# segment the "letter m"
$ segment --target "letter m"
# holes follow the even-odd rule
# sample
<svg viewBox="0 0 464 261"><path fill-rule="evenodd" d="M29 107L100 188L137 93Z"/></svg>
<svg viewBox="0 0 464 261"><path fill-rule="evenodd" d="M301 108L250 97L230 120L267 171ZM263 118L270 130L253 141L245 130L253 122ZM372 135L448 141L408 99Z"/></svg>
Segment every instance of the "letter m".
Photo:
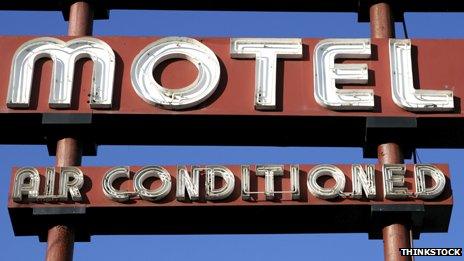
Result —
<svg viewBox="0 0 464 261"><path fill-rule="evenodd" d="M94 62L90 99L89 103L91 108L111 108L112 104L114 74L115 68L115 56L113 51L109 45L98 39L90 37L86 37L78 38L65 42L55 38L44 37L34 39L23 44L15 53L13 58L7 99L7 106L10 108L30 108L31 91L34 71L34 66L37 60L46 57L50 58L53 62L53 68L49 98L49 106L52 108L69 108L71 105L75 63L82 58L89 58Z"/></svg>

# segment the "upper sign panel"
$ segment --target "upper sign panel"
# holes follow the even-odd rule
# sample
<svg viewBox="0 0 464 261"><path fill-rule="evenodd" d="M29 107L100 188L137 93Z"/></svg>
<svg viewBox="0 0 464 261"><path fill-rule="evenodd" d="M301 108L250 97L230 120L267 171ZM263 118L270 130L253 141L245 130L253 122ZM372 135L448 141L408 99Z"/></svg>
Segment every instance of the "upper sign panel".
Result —
<svg viewBox="0 0 464 261"><path fill-rule="evenodd" d="M78 113L158 115L230 115L339 116L458 117L462 115L461 97L464 93L464 75L461 71L461 62L464 58L464 40L394 40L344 39L253 38L195 39L184 37L153 38L149 37L56 38L0 37L0 46L2 53L0 76L0 113Z"/></svg>
<svg viewBox="0 0 464 261"><path fill-rule="evenodd" d="M464 81L461 63L464 59L464 40L407 40L264 38L209 38L167 37L163 38L147 37L25 37L0 37L0 118L2 125L1 143L47 143L63 133L63 125L68 125L67 135L79 135L84 140L98 144L159 144L327 146L368 146L384 139L405 141L409 147L464 147L462 102ZM242 131L247 135L223 135ZM370 128L378 128L380 132L365 132ZM77 129L72 125L81 124Z"/></svg>

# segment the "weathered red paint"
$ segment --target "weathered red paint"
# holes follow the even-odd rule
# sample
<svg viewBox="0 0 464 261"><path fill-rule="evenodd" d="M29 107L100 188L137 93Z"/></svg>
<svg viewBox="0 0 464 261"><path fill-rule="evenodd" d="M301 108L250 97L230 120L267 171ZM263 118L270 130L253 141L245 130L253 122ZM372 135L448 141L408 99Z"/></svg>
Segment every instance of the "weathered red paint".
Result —
<svg viewBox="0 0 464 261"><path fill-rule="evenodd" d="M175 194L177 170L177 166L162 166L171 174L172 184L171 193L167 195L165 199L155 202L137 199L124 203L119 203L111 200L104 195L102 188L102 182L104 174L112 168L108 167L79 167L83 172L85 176L84 186L81 190L83 197L83 202L77 203L73 202L63 203L17 203L12 201L10 190L9 208L21 208L66 207L85 206L86 208L101 207L169 207L196 206L228 206L241 205L260 206L283 205L300 205L304 206L313 205L362 205L385 204L399 204L452 205L452 199L449 180L449 171L447 165L441 164L433 164L439 168L448 177L445 191L438 198L431 200L424 200L412 198L404 200L392 200L383 198L383 185L381 169L381 165L376 165L376 176L377 198L372 200L364 199L360 200L345 198L339 198L335 200L326 200L317 198L308 192L306 182L307 174L315 165L306 165L300 165L300 179L301 199L297 201L291 201L291 194L283 194L279 196L273 201L266 201L264 194L259 194L255 201L245 201L241 199L240 189L241 187L241 175L240 166L226 166L235 174L235 189L230 197L222 201L216 201L212 202L204 200L189 203L179 202L175 199ZM283 178L275 177L275 190L290 190L289 165L285 165L285 170ZM255 177L253 168L251 168L251 185L252 191L264 191L264 177ZM352 192L351 165L336 165L345 173L346 181L345 192ZM406 185L410 191L414 191L414 182L413 165L407 165L407 172L405 178ZM120 186L120 190L133 191L132 179L126 180L122 179ZM205 191L204 184L204 176L202 175L200 179L200 192ZM136 166L130 167L131 173L131 177L142 167ZM38 168L41 175L41 180L44 181L45 168ZM151 186L154 189L159 186L159 180L155 180ZM329 179L325 186L333 185ZM204 195L200 194L200 198L204 199ZM17 168L12 171L15 173Z"/></svg>
<svg viewBox="0 0 464 261"><path fill-rule="evenodd" d="M348 111L338 112L329 110L317 104L313 95L313 50L319 39L304 39L304 57L300 60L281 60L278 64L278 82L283 83L277 88L282 90L282 95L278 95L277 103L281 105L282 109L271 111L257 111L254 107L254 81L255 59L231 59L229 51L229 38L219 38L198 39L214 51L222 63L222 77L218 88L211 98L194 108L178 111L169 110L147 104L133 90L130 78L130 67L135 56L146 46L159 38L151 37L99 37L113 48L117 57L117 65L114 90L114 104L113 109L92 110L87 103L92 69L90 61L85 62L82 71L82 80L77 80L78 96L74 97L72 109L68 110L49 108L48 103L51 67L51 61L39 62L36 77L36 85L33 92L33 100L31 109L10 109L6 107L7 88L0 89L0 113L41 113L46 112L67 113L122 114L153 115L236 115L323 116L397 116L422 118L433 117L462 117L461 105L464 94L464 76L462 72L464 56L464 40L411 40L418 57L413 58L418 64L414 67L416 87L422 89L453 90L458 103L455 112L426 113L422 114L404 111L392 102L387 39L372 39L372 59L363 60L346 60L345 63L367 63L371 72L369 84L364 87L357 86L354 88L371 88L379 98L376 102L376 109L372 111L353 112ZM23 36L21 37L0 37L0 44L3 59L0 60L0 83L3 87L8 85L12 57L17 47L33 37ZM185 86L185 78L195 78L195 70L184 64L176 62L161 75L161 81L168 86ZM65 37L58 37L65 40L71 38ZM343 88L349 88L354 86L343 86Z"/></svg>
<svg viewBox="0 0 464 261"><path fill-rule="evenodd" d="M204 176L200 178L200 202L180 202L175 199L176 166L165 167L172 176L172 191L162 201L152 202L135 198L122 204L106 198L102 190L102 177L109 167L80 167L85 175L85 184L82 190L83 202L39 203L16 203L11 200L11 191L8 207L15 235L38 235L42 240L51 222L67 222L75 227L76 241L88 241L90 235L129 234L220 234L293 233L360 233L378 231L381 227L378 219L372 216L372 208L375 204L384 208L417 207L423 209L424 218L414 232L443 232L447 231L451 215L452 201L447 165L438 164L437 167L443 171L448 178L445 190L439 197L432 200L420 200L412 198L405 200L388 200L383 198L382 185L379 164L376 168L377 173L377 198L372 200L340 198L329 200L318 199L307 191L305 173L315 165L300 165L300 177L301 199L297 201L292 200L289 194L277 194L274 201L266 201L264 195L260 194L255 201L243 201L240 192L240 166L228 166L236 176L235 189L230 198L213 202L205 200ZM285 177L275 179L275 190L288 190L290 182L288 168L286 165ZM252 170L251 175L251 191L264 191L264 177L255 178ZM350 165L337 165L346 173L346 191L351 192ZM412 165L409 165L406 180L409 189L413 190L413 182ZM132 191L132 180L124 180L120 185L120 189ZM131 167L131 171L137 171L141 167ZM46 168L38 168L42 174ZM155 180L152 188L158 186ZM115 187L119 186L117 181Z"/></svg>

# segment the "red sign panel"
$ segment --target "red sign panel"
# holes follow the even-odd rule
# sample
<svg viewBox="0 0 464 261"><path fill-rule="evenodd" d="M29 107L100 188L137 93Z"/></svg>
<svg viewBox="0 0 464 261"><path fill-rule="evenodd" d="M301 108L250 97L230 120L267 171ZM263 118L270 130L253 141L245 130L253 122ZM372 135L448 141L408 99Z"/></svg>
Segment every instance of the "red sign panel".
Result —
<svg viewBox="0 0 464 261"><path fill-rule="evenodd" d="M15 169L9 198L9 210L16 234L41 234L43 227L52 219L59 217L61 221L77 225L86 220L85 232L91 234L120 233L125 234L152 233L248 233L336 232L369 232L377 221L375 211L401 215L401 210L416 211L422 216L419 231L446 231L451 213L452 199L447 166L442 164L432 165L405 165L401 164L371 165L355 165L271 165L243 166L187 166L105 167L24 168ZM156 226L147 226L146 222L162 222ZM333 222L312 222L323 218ZM128 223L122 216L134 221Z"/></svg>
<svg viewBox="0 0 464 261"><path fill-rule="evenodd" d="M461 72L461 62L464 58L464 42L460 40L434 40L330 39L202 38L172 37L162 38L146 37L50 38L22 37L0 37L2 52L0 76L0 117L4 124L2 143L29 143L42 144L60 134L63 126L67 124L68 132L97 144L188 144L279 145L360 146L395 137L414 143L416 147L464 147L462 132L462 103L464 76ZM247 131L248 135L231 137L221 133L232 131ZM161 127L164 137L153 138L153 133L159 133ZM366 128L381 128L380 132L366 132ZM345 131L345 136L338 135L340 126ZM275 129L272 135L262 129ZM194 133L195 138L180 133ZM282 134L275 138L274 133Z"/></svg>
<svg viewBox="0 0 464 261"><path fill-rule="evenodd" d="M368 75L367 84L356 85L340 83L336 85L346 90L353 89L368 89L373 91L374 99L374 107L365 109L332 109L322 106L316 100L314 87L315 49L321 39L302 39L302 58L277 58L276 78L276 103L273 109L256 109L255 102L255 58L231 58L231 39L221 38L197 39L217 56L220 65L220 77L217 87L207 99L194 106L180 110L149 104L135 91L131 80L137 72L131 73L131 67L138 54L145 48L160 39L151 37L98 37L109 45L115 54L115 66L112 107L91 109L92 63L86 63L81 71L78 65L75 70L74 85L70 108L49 105L51 75L52 67L50 62L37 62L32 83L30 106L26 107L22 106L7 106L7 99L9 82L13 81L11 73L13 56L23 43L35 39L31 37L0 37L0 45L2 49L2 59L0 63L0 84L5 87L0 93L0 113L29 113L33 112L115 114L160 115L255 115L308 116L381 116L428 117L455 117L462 116L461 107L461 99L463 95L464 77L460 70L464 56L464 42L460 40L412 40L412 76L415 88L422 90L453 91L454 107L445 111L430 111L426 114L401 108L393 101L388 40L372 40L369 58L355 60L346 58L339 62L345 64L361 63L367 65ZM195 67L185 61L157 64L154 78L166 87L172 86L178 88L186 86L197 77ZM65 41L71 38L58 37Z"/></svg>

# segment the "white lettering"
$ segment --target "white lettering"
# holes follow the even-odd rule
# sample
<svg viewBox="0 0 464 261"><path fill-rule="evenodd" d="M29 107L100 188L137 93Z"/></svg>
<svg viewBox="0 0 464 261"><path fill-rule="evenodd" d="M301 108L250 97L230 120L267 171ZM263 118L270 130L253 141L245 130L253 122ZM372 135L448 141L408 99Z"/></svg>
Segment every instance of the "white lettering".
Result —
<svg viewBox="0 0 464 261"><path fill-rule="evenodd" d="M172 110L189 108L197 105L204 101L215 91L220 79L220 67L219 62L216 56L208 47L196 40L185 37L167 37L159 40L149 45L140 52L136 57L132 65L131 72L131 78L133 87L137 94L146 102L152 105L158 105ZM162 62L171 59L180 59L187 59L198 69L198 75L196 79L192 84L180 89L169 89L162 86L154 79L153 74L154 69Z"/></svg>
<svg viewBox="0 0 464 261"><path fill-rule="evenodd" d="M322 199L330 199L335 198L342 195L345 187L345 176L343 172L337 167L333 165L317 165L308 172L307 181L308 190L315 196ZM326 176L330 177L334 179L336 183L333 187L327 188L320 186L317 181L321 176Z"/></svg>
<svg viewBox="0 0 464 261"><path fill-rule="evenodd" d="M415 180L416 192L415 194L417 198L426 199L432 199L438 197L443 191L446 183L446 179L442 171L432 165L422 164L416 164L414 170ZM432 178L435 184L431 187L426 187L426 176Z"/></svg>
<svg viewBox="0 0 464 261"><path fill-rule="evenodd" d="M112 104L114 74L115 68L115 56L111 47L104 42L98 39L90 37L84 37L78 38L65 42L55 38L44 37L34 39L23 44L16 52L13 58L12 67L10 74L10 80L8 89L7 104L8 108L29 108L30 104L34 66L37 60L44 57L49 57L53 62L53 69L49 99L49 105L53 108L69 108L71 105L75 63L82 58L91 58L94 64L90 99L89 103L91 108L111 108Z"/></svg>
<svg viewBox="0 0 464 261"><path fill-rule="evenodd" d="M334 110L370 110L374 108L374 94L373 90L365 89L340 89L336 87L336 83L352 83L363 84L367 83L368 77L368 69L366 64L336 64L335 60L339 58L369 58L371 54L370 39L327 39L319 42L316 46L314 52L314 96L316 100L321 106Z"/></svg>
<svg viewBox="0 0 464 261"><path fill-rule="evenodd" d="M255 69L255 108L261 110L272 110L276 108L276 89L277 59L280 58L302 58L302 46L301 39L295 38L231 38L230 51L232 58L256 58Z"/></svg>
<svg viewBox="0 0 464 261"><path fill-rule="evenodd" d="M388 199L402 199L407 198L411 195L408 191L407 187L405 186L405 182L404 177L406 173L406 164L384 164L382 171L383 175L384 187L384 197Z"/></svg>
<svg viewBox="0 0 464 261"><path fill-rule="evenodd" d="M413 85L413 73L411 55L411 41L408 39L390 39L389 43L390 57L390 66L392 93L393 101L400 107L406 110L419 112L424 111L450 111L454 110L454 104L453 91L443 90L416 90Z"/></svg>

